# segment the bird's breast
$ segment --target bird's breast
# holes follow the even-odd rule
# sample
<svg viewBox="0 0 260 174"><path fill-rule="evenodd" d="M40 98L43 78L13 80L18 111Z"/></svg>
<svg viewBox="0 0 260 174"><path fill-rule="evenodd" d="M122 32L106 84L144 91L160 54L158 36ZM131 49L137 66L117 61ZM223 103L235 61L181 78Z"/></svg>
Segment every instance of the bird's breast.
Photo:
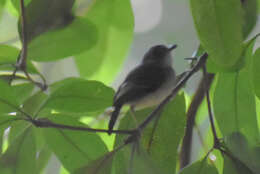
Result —
<svg viewBox="0 0 260 174"><path fill-rule="evenodd" d="M154 106L159 104L171 93L174 88L176 84L176 79L174 73L172 76L156 90L150 94L148 94L142 98L135 101L129 102L130 106L134 107L135 110L143 109L144 108Z"/></svg>

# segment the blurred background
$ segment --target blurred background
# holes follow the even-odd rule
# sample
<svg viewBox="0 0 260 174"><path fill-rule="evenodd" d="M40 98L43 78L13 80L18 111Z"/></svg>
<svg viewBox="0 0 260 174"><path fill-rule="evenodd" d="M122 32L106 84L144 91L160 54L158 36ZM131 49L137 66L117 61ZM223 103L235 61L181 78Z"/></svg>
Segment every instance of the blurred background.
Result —
<svg viewBox="0 0 260 174"><path fill-rule="evenodd" d="M174 58L173 65L177 72L180 73L189 68L189 63L183 58L187 57L191 57L193 53L197 48L199 44L194 27L192 18L189 7L189 0L131 0L134 16L135 23L134 30L134 38L128 53L124 60L121 70L117 74L114 80L110 85L116 90L130 70L140 63L145 52L152 46L158 44L177 44L178 48L173 53ZM54 62L36 63L40 70L47 79L47 83L49 84L55 81L68 77L75 76L80 76L73 58L67 58ZM19 40L17 28L17 14L11 9L2 11L0 23L0 44L9 44L17 47L21 47ZM186 86L186 89L191 96L194 90L195 90L201 74L197 73ZM91 1L89 0L77 0L77 10L80 11L88 8ZM59 170L59 165L57 160L53 158L52 162L47 169L50 174L54 173ZM196 132L194 133L193 160L199 152L195 151L200 147L199 139ZM249 37L249 38L260 32L260 21L258 18L258 22L254 30ZM208 120L206 119L200 128L202 131L208 128ZM256 46L260 44L260 40L258 39ZM7 3L11 3L8 0Z"/></svg>

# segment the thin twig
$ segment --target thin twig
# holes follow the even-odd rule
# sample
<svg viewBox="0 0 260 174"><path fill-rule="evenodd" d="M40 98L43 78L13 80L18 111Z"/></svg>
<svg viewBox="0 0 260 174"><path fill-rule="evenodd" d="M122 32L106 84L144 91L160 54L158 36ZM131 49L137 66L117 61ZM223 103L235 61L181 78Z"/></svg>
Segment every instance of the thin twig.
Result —
<svg viewBox="0 0 260 174"><path fill-rule="evenodd" d="M39 119L35 120L26 120L32 122L36 127L45 128L55 128L66 129L76 131L84 131L93 132L108 133L108 130L106 129L97 129L85 127L79 126L73 126L61 124L51 122L50 120L44 119ZM123 134L131 134L135 131L131 130L113 130L112 133Z"/></svg>
<svg viewBox="0 0 260 174"><path fill-rule="evenodd" d="M206 86L208 79L206 78L205 81L205 89L204 87L206 95L208 109L209 117L212 131L214 140L214 147L216 148L220 147L220 143L218 138L217 135L214 123L214 120L212 112L210 98L209 94L209 90L207 88L206 90ZM207 70L205 65L201 68L203 69L203 74L205 78L206 76L207 78Z"/></svg>
<svg viewBox="0 0 260 174"><path fill-rule="evenodd" d="M18 56L17 61L15 68L15 69L13 72L12 79L11 77L10 83L11 85L12 80L15 79L15 74L16 74L18 70L22 70L26 76L28 80L35 84L36 85L43 90L46 90L47 88L46 82L43 76L40 73L39 75L42 79L43 80L43 84L35 81L31 78L29 73L27 71L27 64L28 46L28 41L27 30L26 11L24 3L24 0L20 0L21 14L21 34L22 44L22 48Z"/></svg>
<svg viewBox="0 0 260 174"><path fill-rule="evenodd" d="M22 47L21 52L19 56L18 63L17 61L17 66L23 70L24 72L26 69L26 65L27 51L28 47L27 36L27 30L26 25L27 25L25 13L25 9L24 0L20 0L21 14L21 31L22 43Z"/></svg>

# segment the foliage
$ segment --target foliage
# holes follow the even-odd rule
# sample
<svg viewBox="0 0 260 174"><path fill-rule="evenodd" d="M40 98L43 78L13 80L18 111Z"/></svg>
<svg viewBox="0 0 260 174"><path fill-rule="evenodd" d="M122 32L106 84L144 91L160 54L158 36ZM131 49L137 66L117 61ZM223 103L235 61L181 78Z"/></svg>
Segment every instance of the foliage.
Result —
<svg viewBox="0 0 260 174"><path fill-rule="evenodd" d="M180 170L179 148L185 132L187 104L187 95L185 91L180 92L163 109L154 133L155 120L149 123L146 128L142 130L140 139L129 141L129 135L123 134L118 134L110 136L106 135L107 122L101 121L97 124L92 124L98 121L106 109L112 105L114 90L109 87L129 50L133 37L134 18L131 6L130 0L92 0L86 9L80 9L77 1L71 0L25 0L26 31L23 31L22 11L19 4L24 0L13 0L9 2L0 0L0 21L2 13L8 13L17 19L17 34L22 42L25 36L27 40L26 70L18 67L18 74L13 74L13 66L21 56L22 50L10 44L0 44L0 174L44 174L52 156L56 156L66 172L73 174L123 174L132 173L139 174L150 173L213 174L256 174L260 173L260 115L260 68L260 48L253 49L257 37L247 38L255 26L257 18L257 0L247 0L189 0L194 23L200 43L200 54L206 51L209 55L207 66L209 72L215 73L215 81L210 90L213 112L220 142L211 149L202 153L203 159L198 155L196 161ZM47 91L43 91L37 87L37 82L30 78L42 77L35 63L61 60L70 57L74 60L80 77L68 78L49 84ZM118 130L133 130L138 124L143 122L155 108L148 108L135 112L137 123L133 121L130 111L125 113L118 126ZM197 114L200 120L199 125L206 119L199 114L208 112L203 101ZM205 144L212 144L212 139L205 139ZM214 155L218 158L213 160L209 157ZM206 133L211 135L211 129Z"/></svg>

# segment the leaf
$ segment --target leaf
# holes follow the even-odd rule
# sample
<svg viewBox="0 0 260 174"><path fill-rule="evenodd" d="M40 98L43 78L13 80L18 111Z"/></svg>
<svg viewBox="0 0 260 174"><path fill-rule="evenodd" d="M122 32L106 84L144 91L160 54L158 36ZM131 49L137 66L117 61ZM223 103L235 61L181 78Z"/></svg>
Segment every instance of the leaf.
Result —
<svg viewBox="0 0 260 174"><path fill-rule="evenodd" d="M99 82L95 81L90 81L82 79L76 78L70 78L65 80L64 80L53 85L53 89L47 102L46 107L60 111L64 111L68 113L83 113L100 112L104 112L105 108L106 108L112 105L112 100L114 93L112 89Z"/></svg>
<svg viewBox="0 0 260 174"><path fill-rule="evenodd" d="M14 88L16 98L20 104L21 103L22 103L31 95L34 88L34 84L30 83L21 83L23 84L18 84L11 87Z"/></svg>
<svg viewBox="0 0 260 174"><path fill-rule="evenodd" d="M243 19L244 17L243 24L243 35L245 39L250 33L252 31L256 24L257 18L257 0L241 0L242 4L243 12Z"/></svg>
<svg viewBox="0 0 260 174"><path fill-rule="evenodd" d="M185 105L184 94L178 96L164 108L156 129L151 146L148 148L151 135L153 127L152 123L146 128L142 134L141 141L142 147L146 152L150 147L149 156L152 161L156 161L157 166L165 172L163 173L173 173L176 169L176 165L178 153L178 148L180 141L184 134L185 122L186 119L185 114ZM125 155L119 151L115 156L115 161L114 165L116 170L118 174L122 173L126 173L127 167L124 165L127 165L129 160L129 156ZM125 130L127 129L131 129L135 127L132 120L130 113L129 113L120 121L120 125L119 129ZM150 108L139 111L135 113L136 118L139 122L144 119L154 110ZM126 137L122 135L117 135L116 140L115 147L116 147L123 143Z"/></svg>
<svg viewBox="0 0 260 174"><path fill-rule="evenodd" d="M197 161L190 165L186 167L181 170L180 174L218 174L218 172L216 168L211 165L210 166L207 162L207 158L204 158L204 159Z"/></svg>
<svg viewBox="0 0 260 174"><path fill-rule="evenodd" d="M232 159L231 160L228 156L224 155L224 165L223 174L253 174L245 165L238 160Z"/></svg>
<svg viewBox="0 0 260 174"><path fill-rule="evenodd" d="M248 173L252 173L257 174L260 172L260 168L259 164L260 160L258 155L260 154L259 148L256 148L256 147L249 144L245 136L242 134L238 132L237 132L227 136L224 140L225 144L231 154L232 154L233 158L231 159L236 167L239 167L240 172L241 171L247 171L247 174ZM245 172L242 174L246 173L246 172Z"/></svg>
<svg viewBox="0 0 260 174"><path fill-rule="evenodd" d="M239 132L239 131L245 135L251 144L256 144L259 140L259 134L257 122L256 111L255 97L252 89L253 89L250 79L252 62L252 52L253 44L251 44L245 56L245 64L244 68L239 71L232 73L219 73L218 78L216 89L215 91L213 104L214 106L215 117L218 123L220 129L223 135L226 136L234 132Z"/></svg>
<svg viewBox="0 0 260 174"><path fill-rule="evenodd" d="M18 105L18 101L16 99L15 92L13 88L6 83L1 80L0 81L0 109L0 113L5 113L14 112L17 110L13 107L19 107Z"/></svg>
<svg viewBox="0 0 260 174"><path fill-rule="evenodd" d="M20 50L15 47L7 45L0 44L0 65L3 65L1 66L0 67L1 68L0 70L13 70L14 68L14 67L10 65L15 65L16 61L16 60L18 57ZM27 69L29 73L36 73L38 72L34 66L29 60L27 63ZM5 65L7 66L2 66Z"/></svg>
<svg viewBox="0 0 260 174"><path fill-rule="evenodd" d="M111 173L112 163L113 157L115 153L116 152L112 151L99 158L98 159L91 162L88 165L81 168L77 170L73 173L71 174L109 174Z"/></svg>
<svg viewBox="0 0 260 174"><path fill-rule="evenodd" d="M84 18L76 17L71 24L62 29L47 32L39 36L31 41L28 47L28 56L31 60L40 61L52 61L64 58L78 54L84 51L89 49L95 45L97 40L97 31L95 27L88 19Z"/></svg>
<svg viewBox="0 0 260 174"><path fill-rule="evenodd" d="M11 2L13 6L17 11L18 14L22 13L20 11L21 8L20 5L20 0L11 0ZM24 5L26 6L33 0L24 0Z"/></svg>
<svg viewBox="0 0 260 174"><path fill-rule="evenodd" d="M107 152L107 148L99 136L91 132L77 131L59 129L53 128L43 130L46 141L50 148L55 154L58 158L62 164L68 171L73 172L89 164L91 161L96 159L103 155ZM74 126L86 126L79 122L74 119L71 119L62 115L52 115L47 118L56 123Z"/></svg>
<svg viewBox="0 0 260 174"><path fill-rule="evenodd" d="M47 146L47 145L43 147L39 153L36 163L36 166L38 173L42 172L47 165L51 157L52 153L52 152Z"/></svg>
<svg viewBox="0 0 260 174"><path fill-rule="evenodd" d="M260 80L259 82L260 76L259 68L260 66L260 48L258 48L254 54L253 58L252 75L252 79L254 90L255 93L258 98L260 99Z"/></svg>
<svg viewBox="0 0 260 174"><path fill-rule="evenodd" d="M74 17L73 17L71 12L74 2L74 0L33 0L25 9L26 13L27 31L27 37L28 41L30 41L37 36L47 31L62 28L71 23ZM20 26L19 27L19 31L21 34L21 21L19 21ZM19 0L12 0L17 2Z"/></svg>
<svg viewBox="0 0 260 174"><path fill-rule="evenodd" d="M110 84L118 72L123 61L126 56L133 38L134 22L134 18L130 2L129 0L108 0L99 0L94 2L92 6L88 10L85 15L88 19L96 25L99 35L97 42L94 47L76 56L75 57L76 64L80 73L80 76L101 81L106 84Z"/></svg>
<svg viewBox="0 0 260 174"><path fill-rule="evenodd" d="M14 143L9 146L7 150L0 158L0 169L1 173L8 174L35 174L36 172L36 150L34 142L34 138L32 135L31 129L28 129L20 135Z"/></svg>
<svg viewBox="0 0 260 174"><path fill-rule="evenodd" d="M220 66L227 68L233 66L238 60L242 52L242 43L243 39L242 34L242 10L240 2L236 0L228 0L230 1L222 0L190 0L192 14L197 32L202 45L211 57L214 62Z"/></svg>
<svg viewBox="0 0 260 174"><path fill-rule="evenodd" d="M35 118L35 117L40 116L38 115L40 111L44 108L46 103L48 99L48 95L47 95L43 92L42 91L35 93L35 94L26 100L23 105L23 110L30 115Z"/></svg>

